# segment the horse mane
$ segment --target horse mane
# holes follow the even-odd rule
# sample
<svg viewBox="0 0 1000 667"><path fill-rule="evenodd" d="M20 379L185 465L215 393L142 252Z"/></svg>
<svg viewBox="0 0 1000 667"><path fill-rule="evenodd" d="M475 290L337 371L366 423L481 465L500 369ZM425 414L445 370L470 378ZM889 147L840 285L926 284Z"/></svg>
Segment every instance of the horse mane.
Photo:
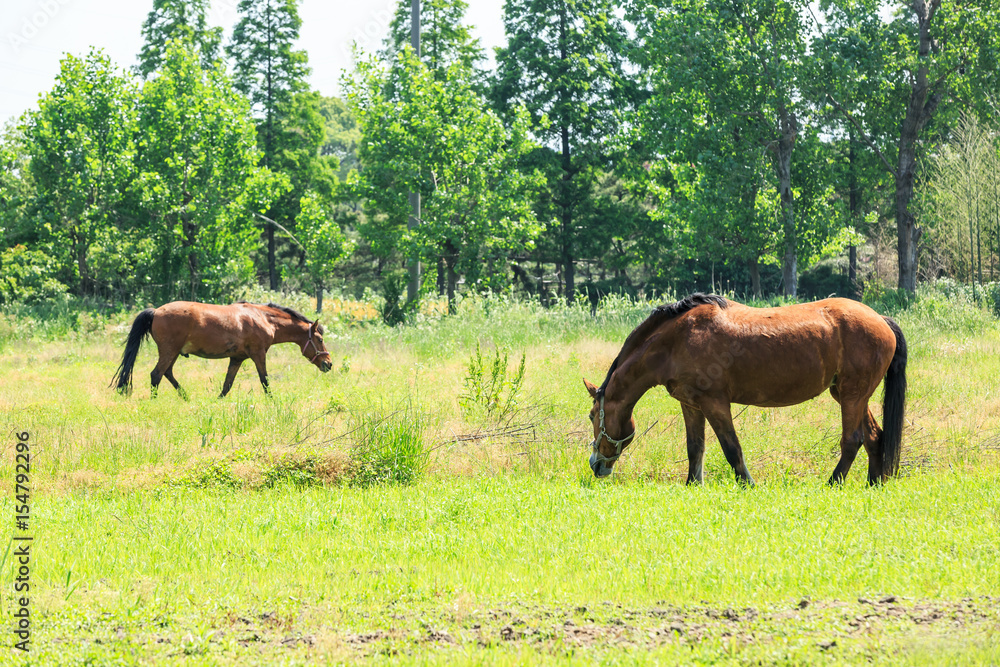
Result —
<svg viewBox="0 0 1000 667"><path fill-rule="evenodd" d="M286 314L294 320L312 324L312 320L307 319L304 315L292 308L271 302L264 304L256 304L243 300L235 302L238 303L252 305L264 308L269 308L277 310Z"/></svg>
<svg viewBox="0 0 1000 667"><path fill-rule="evenodd" d="M653 309L649 316L632 331L626 339L618 355L612 364L603 383L598 390L597 397L603 396L613 374L622 358L636 347L639 341L644 339L656 328L665 322L675 318L701 305L715 305L721 308L728 308L728 300L720 296L698 292L673 303L661 305Z"/></svg>

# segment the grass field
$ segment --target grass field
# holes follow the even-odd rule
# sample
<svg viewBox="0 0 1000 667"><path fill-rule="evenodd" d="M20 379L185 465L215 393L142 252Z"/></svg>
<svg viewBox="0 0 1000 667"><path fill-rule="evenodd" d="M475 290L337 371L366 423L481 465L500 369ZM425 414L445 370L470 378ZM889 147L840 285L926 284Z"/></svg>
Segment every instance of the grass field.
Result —
<svg viewBox="0 0 1000 667"><path fill-rule="evenodd" d="M9 664L319 664L363 661L423 664L715 664L999 664L1000 642L1000 324L959 295L931 289L896 315L910 343L909 402L901 477L880 488L866 488L863 454L842 489L824 485L839 455L839 411L830 396L785 409L748 408L735 420L756 489L740 489L711 435L703 488L684 487L687 465L679 406L660 389L647 394L635 412L640 429L651 428L621 459L611 480L595 481L587 465L590 403L580 377L600 382L626 334L648 313L649 305L610 301L597 310L537 307L494 299L467 299L456 318L441 318L433 308L408 327L360 325L348 315L326 320L335 370L322 376L291 346L276 347L268 357L273 393L266 397L248 366L226 400L217 399L225 362L181 358L174 372L190 398L185 401L164 383L154 400L145 386L156 346L145 344L136 367L136 392L125 399L107 389L131 317L55 312L43 318L23 310L0 315L0 417L3 427L0 510L4 550L13 529L16 432L32 433L32 650L27 656L10 648L16 640L8 631L2 640ZM9 548L0 568L0 615L9 620L16 605L12 587L16 569ZM495 402L481 400L497 349L509 353ZM524 380L508 404L512 382L523 353ZM469 369L478 345L486 364L481 377Z"/></svg>

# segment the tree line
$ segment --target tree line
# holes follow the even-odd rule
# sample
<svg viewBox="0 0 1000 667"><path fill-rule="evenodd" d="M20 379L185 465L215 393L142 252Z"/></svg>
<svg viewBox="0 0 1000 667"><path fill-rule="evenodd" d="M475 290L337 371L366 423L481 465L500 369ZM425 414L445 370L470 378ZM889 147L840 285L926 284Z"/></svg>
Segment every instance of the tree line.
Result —
<svg viewBox="0 0 1000 667"><path fill-rule="evenodd" d="M983 282L1000 272L998 140L992 124L1000 87L1000 10L991 3L759 0L506 0L504 10L505 45L489 58L465 20L465 0L422 1L420 54L410 47L410 2L400 2L381 50L356 54L357 66L343 76L343 99L324 97L307 87L308 56L294 47L301 23L296 0L242 0L230 41L206 22L207 0L155 0L134 71L123 71L99 51L64 58L56 84L26 116L8 125L0 142L0 300L44 299L65 291L83 296L226 299L250 283L314 291L321 308L324 289L376 290L398 308L408 262L422 263L422 291L454 298L464 290L516 291L546 303L604 295L730 289L747 295L856 293L863 282L882 281L913 292L919 279L944 275ZM873 247L891 249L895 264L889 272L858 260ZM422 195L418 224L411 226L412 192Z"/></svg>

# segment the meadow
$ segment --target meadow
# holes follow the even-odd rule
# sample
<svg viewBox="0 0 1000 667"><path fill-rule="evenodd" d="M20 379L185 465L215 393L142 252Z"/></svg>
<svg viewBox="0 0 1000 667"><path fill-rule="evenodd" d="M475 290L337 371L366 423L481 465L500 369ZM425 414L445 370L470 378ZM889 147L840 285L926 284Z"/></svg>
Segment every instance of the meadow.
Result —
<svg viewBox="0 0 1000 667"><path fill-rule="evenodd" d="M736 424L757 488L739 488L710 431L703 487L686 487L687 460L679 405L662 390L649 392L635 410L642 437L627 450L610 480L595 480L587 464L591 434L583 377L599 383L628 333L653 304L607 299L596 309L563 306L547 309L498 297L467 298L452 318L432 303L409 325L392 328L376 323L371 305L332 301L323 320L335 369L322 375L291 345L274 347L268 357L272 394L265 396L247 365L227 399L218 399L226 362L181 358L174 369L187 400L165 384L153 399L146 383L156 345L145 343L136 366L136 391L125 398L108 389L133 312L104 315L71 309L11 309L0 315L1 516L13 517L16 433L28 431L32 441L32 651L15 653L10 632L2 638L5 662L38 665L407 663L412 664L997 664L1000 659L1000 326L990 311L948 285L923 288L915 302L876 304L899 321L909 341L909 397L901 476L880 488L867 487L862 453L842 488L825 485L839 454L839 409L828 395L788 409L739 408ZM0 612L8 620L14 608L11 519L3 519ZM285 296L279 300L306 311L305 297Z"/></svg>

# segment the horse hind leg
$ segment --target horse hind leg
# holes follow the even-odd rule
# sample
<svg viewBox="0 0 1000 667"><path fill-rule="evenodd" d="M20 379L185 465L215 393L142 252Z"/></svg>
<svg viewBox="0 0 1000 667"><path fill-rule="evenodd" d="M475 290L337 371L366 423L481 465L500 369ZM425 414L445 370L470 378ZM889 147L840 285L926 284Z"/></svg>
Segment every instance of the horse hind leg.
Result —
<svg viewBox="0 0 1000 667"><path fill-rule="evenodd" d="M831 394L841 404L842 420L841 456L828 482L831 485L842 483L850 469L865 438L864 426L862 420L867 410L867 400L861 401L844 401L832 387Z"/></svg>
<svg viewBox="0 0 1000 667"><path fill-rule="evenodd" d="M864 446L868 455L869 461L868 481L869 485L874 485L882 481L883 477L882 454L882 431L870 409L868 409L864 425Z"/></svg>
<svg viewBox="0 0 1000 667"><path fill-rule="evenodd" d="M172 374L172 367L178 355L178 352L166 353L161 349L157 363L150 375L151 383L151 394L154 398L157 394L159 385L163 377L166 377L175 387L179 389L178 385Z"/></svg>
<svg viewBox="0 0 1000 667"><path fill-rule="evenodd" d="M164 373L164 377L169 381L178 393L184 400L188 400L188 396L186 390L183 389L173 375L173 369L174 363L171 364Z"/></svg>

